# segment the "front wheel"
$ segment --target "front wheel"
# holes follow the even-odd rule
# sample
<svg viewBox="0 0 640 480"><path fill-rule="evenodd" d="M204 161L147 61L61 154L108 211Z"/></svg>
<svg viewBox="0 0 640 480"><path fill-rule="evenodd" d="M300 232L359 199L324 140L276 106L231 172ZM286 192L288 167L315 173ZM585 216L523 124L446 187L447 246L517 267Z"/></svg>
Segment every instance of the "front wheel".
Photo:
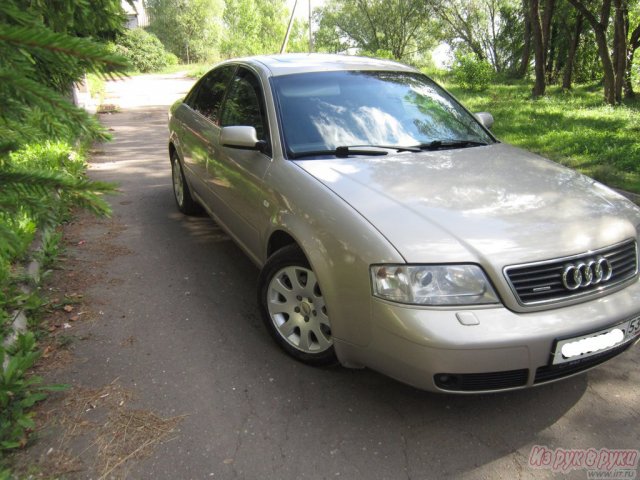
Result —
<svg viewBox="0 0 640 480"><path fill-rule="evenodd" d="M328 312L318 281L305 256L296 245L283 248L270 257L260 274L259 283L259 304L263 319L269 331L278 344L290 355L306 364L317 365L337 364L334 348Z"/></svg>

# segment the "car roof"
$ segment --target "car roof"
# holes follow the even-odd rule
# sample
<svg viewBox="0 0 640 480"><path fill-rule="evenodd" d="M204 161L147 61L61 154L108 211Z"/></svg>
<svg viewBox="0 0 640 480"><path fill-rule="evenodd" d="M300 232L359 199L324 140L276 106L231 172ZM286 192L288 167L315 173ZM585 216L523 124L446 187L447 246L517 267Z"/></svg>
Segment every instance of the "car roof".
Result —
<svg viewBox="0 0 640 480"><path fill-rule="evenodd" d="M414 68L392 61L373 58L334 54L322 54L313 53L309 54L293 54L265 55L228 60L232 63L246 63L265 71L270 76L279 76L299 73L329 71L367 70L386 71L399 71L416 72Z"/></svg>

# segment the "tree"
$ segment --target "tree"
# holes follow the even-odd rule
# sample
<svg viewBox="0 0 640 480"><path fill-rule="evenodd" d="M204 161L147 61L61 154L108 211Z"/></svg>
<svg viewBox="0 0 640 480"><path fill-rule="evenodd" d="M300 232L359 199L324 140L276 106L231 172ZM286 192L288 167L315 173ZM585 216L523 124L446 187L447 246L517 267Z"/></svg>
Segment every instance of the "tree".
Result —
<svg viewBox="0 0 640 480"><path fill-rule="evenodd" d="M530 13L529 0L522 0L522 8L524 19L523 42L523 47L521 57L520 66L518 70L518 77L522 78L527 74L530 64L531 47L532 25Z"/></svg>
<svg viewBox="0 0 640 480"><path fill-rule="evenodd" d="M125 16L119 0L95 0L90 3L68 0L27 2L14 0L3 0L7 9L0 13L8 24L35 25L46 27L52 32L67 35L72 38L89 38L101 41L114 39L116 35L124 30ZM70 56L66 58L64 64L54 61L51 52L46 50L33 50L28 54L34 66L33 72L39 81L66 95L69 94L72 84L84 74L88 67L86 60Z"/></svg>
<svg viewBox="0 0 640 480"><path fill-rule="evenodd" d="M169 51L188 63L209 60L219 48L223 26L222 17L225 8L223 0L149 0L147 4L150 15L150 23L149 30L158 37Z"/></svg>
<svg viewBox="0 0 640 480"><path fill-rule="evenodd" d="M324 6L316 10L314 14L319 27L314 39L314 43L319 51L344 52L356 48L360 53L378 56L386 56L399 60L407 60L415 54L421 54L433 45L433 36L434 24L429 21L432 11L430 2L422 0L329 0Z"/></svg>
<svg viewBox="0 0 640 480"><path fill-rule="evenodd" d="M635 51L640 47L640 1L636 6L635 12L629 12L629 19L633 18L637 26L633 29L626 27L629 32L629 40L626 55L626 70L624 76L624 92L626 98L632 98L636 95L633 90L632 79L632 71Z"/></svg>
<svg viewBox="0 0 640 480"><path fill-rule="evenodd" d="M286 30L289 17L284 0L227 0L223 18L225 30L220 52L227 57L262 54L271 54L279 52Z"/></svg>
<svg viewBox="0 0 640 480"><path fill-rule="evenodd" d="M437 17L443 22L445 38L452 45L463 43L476 57L480 61L487 59L487 52L484 50L480 36L483 35L487 21L486 16L482 10L482 6L480 2L469 2L461 0L452 0L454 1L437 3L434 7Z"/></svg>
<svg viewBox="0 0 640 480"><path fill-rule="evenodd" d="M633 98L635 95L632 84L632 69L634 58L634 53L640 46L640 24L632 33L627 52L627 69L625 73L625 96L628 98Z"/></svg>
<svg viewBox="0 0 640 480"><path fill-rule="evenodd" d="M101 192L114 190L111 186L53 172L30 171L13 165L11 155L27 143L85 134L95 138L105 138L104 130L93 118L71 104L68 98L61 93L59 81L46 77L45 72L64 72L65 81L77 80L84 70L102 74L106 69L126 68L126 60L111 53L105 45L64 32L73 30L57 27L63 32L57 32L47 26L39 11L34 9L24 11L20 1L6 0L0 4L0 55L3 61L0 67L0 182L0 218L11 219L19 212L28 212L45 224L53 213L46 208L50 203L42 200L53 193L73 199L76 203L102 213L108 212L108 205L96 195ZM17 239L15 233L0 221L0 257L15 252ZM60 3L61 10L67 11L76 3L70 0ZM85 25L84 33L91 33L91 28ZM88 11L82 18L94 18ZM81 26L76 24L76 32ZM93 8L85 5L86 10Z"/></svg>
<svg viewBox="0 0 640 480"><path fill-rule="evenodd" d="M444 39L449 44L473 53L478 61L488 60L496 72L501 72L507 69L514 70L517 61L515 51L520 49L519 40L522 36L520 29L526 29L529 23L518 7L517 3L512 0L453 0L446 2L436 2L433 7L437 17L442 22ZM526 42L524 48L528 48Z"/></svg>
<svg viewBox="0 0 640 480"><path fill-rule="evenodd" d="M576 55L577 54L583 27L583 16L578 13L575 23L574 30L567 56L563 78L562 88L566 90L571 89L573 72Z"/></svg>
<svg viewBox="0 0 640 480"><path fill-rule="evenodd" d="M289 40L286 51L292 53L298 53L309 52L310 45L309 44L309 34L308 23L307 21L303 21L295 17L290 34Z"/></svg>
<svg viewBox="0 0 640 480"><path fill-rule="evenodd" d="M629 30L629 4L627 0L613 0L613 17L614 21L613 30L613 41L610 47L609 38L609 29L612 13L612 0L599 0L596 4L600 13L594 13L591 9L592 4L581 0L568 0L584 17L589 23L593 29L604 75L604 97L606 102L612 105L621 104L623 87L625 83L630 42L628 43L627 35Z"/></svg>
<svg viewBox="0 0 640 480"><path fill-rule="evenodd" d="M535 81L532 93L534 98L544 95L546 87L545 62L545 44L543 34L543 28L540 16L540 11L539 0L530 0L530 16L532 24L532 35L534 50L535 74Z"/></svg>
<svg viewBox="0 0 640 480"><path fill-rule="evenodd" d="M444 40L458 50L471 53L481 62L486 59L497 73L504 72L524 76L528 67L530 54L531 24L527 11L523 10L522 1L510 0L455 0L448 2L439 2L434 5L434 10L443 27Z"/></svg>

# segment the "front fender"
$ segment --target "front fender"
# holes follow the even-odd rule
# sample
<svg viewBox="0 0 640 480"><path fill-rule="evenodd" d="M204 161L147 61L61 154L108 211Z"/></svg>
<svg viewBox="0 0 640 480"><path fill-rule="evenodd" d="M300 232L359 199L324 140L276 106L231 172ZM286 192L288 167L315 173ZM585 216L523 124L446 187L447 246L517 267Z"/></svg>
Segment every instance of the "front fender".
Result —
<svg viewBox="0 0 640 480"><path fill-rule="evenodd" d="M399 253L374 226L333 192L292 162L279 162L269 172L269 181L278 186L279 195L275 200L270 230L266 236L267 240L274 231L281 230L293 237L305 254L318 279L327 305L334 338L360 346L365 346L371 341L371 288L368 267L373 263L403 263L403 259Z"/></svg>

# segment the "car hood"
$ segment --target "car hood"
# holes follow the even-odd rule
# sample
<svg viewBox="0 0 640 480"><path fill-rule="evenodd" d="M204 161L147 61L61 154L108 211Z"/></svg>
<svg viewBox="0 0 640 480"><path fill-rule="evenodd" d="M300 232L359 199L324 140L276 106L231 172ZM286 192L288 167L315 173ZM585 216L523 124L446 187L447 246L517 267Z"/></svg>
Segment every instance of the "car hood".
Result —
<svg viewBox="0 0 640 480"><path fill-rule="evenodd" d="M300 160L295 163L328 187L367 219L385 236L409 263L474 262L492 265L497 270L506 265L553 258L597 249L636 236L636 226L640 221L639 209L614 191L589 178L546 159L506 144L497 143L489 146L418 153L402 153L386 156Z"/></svg>

